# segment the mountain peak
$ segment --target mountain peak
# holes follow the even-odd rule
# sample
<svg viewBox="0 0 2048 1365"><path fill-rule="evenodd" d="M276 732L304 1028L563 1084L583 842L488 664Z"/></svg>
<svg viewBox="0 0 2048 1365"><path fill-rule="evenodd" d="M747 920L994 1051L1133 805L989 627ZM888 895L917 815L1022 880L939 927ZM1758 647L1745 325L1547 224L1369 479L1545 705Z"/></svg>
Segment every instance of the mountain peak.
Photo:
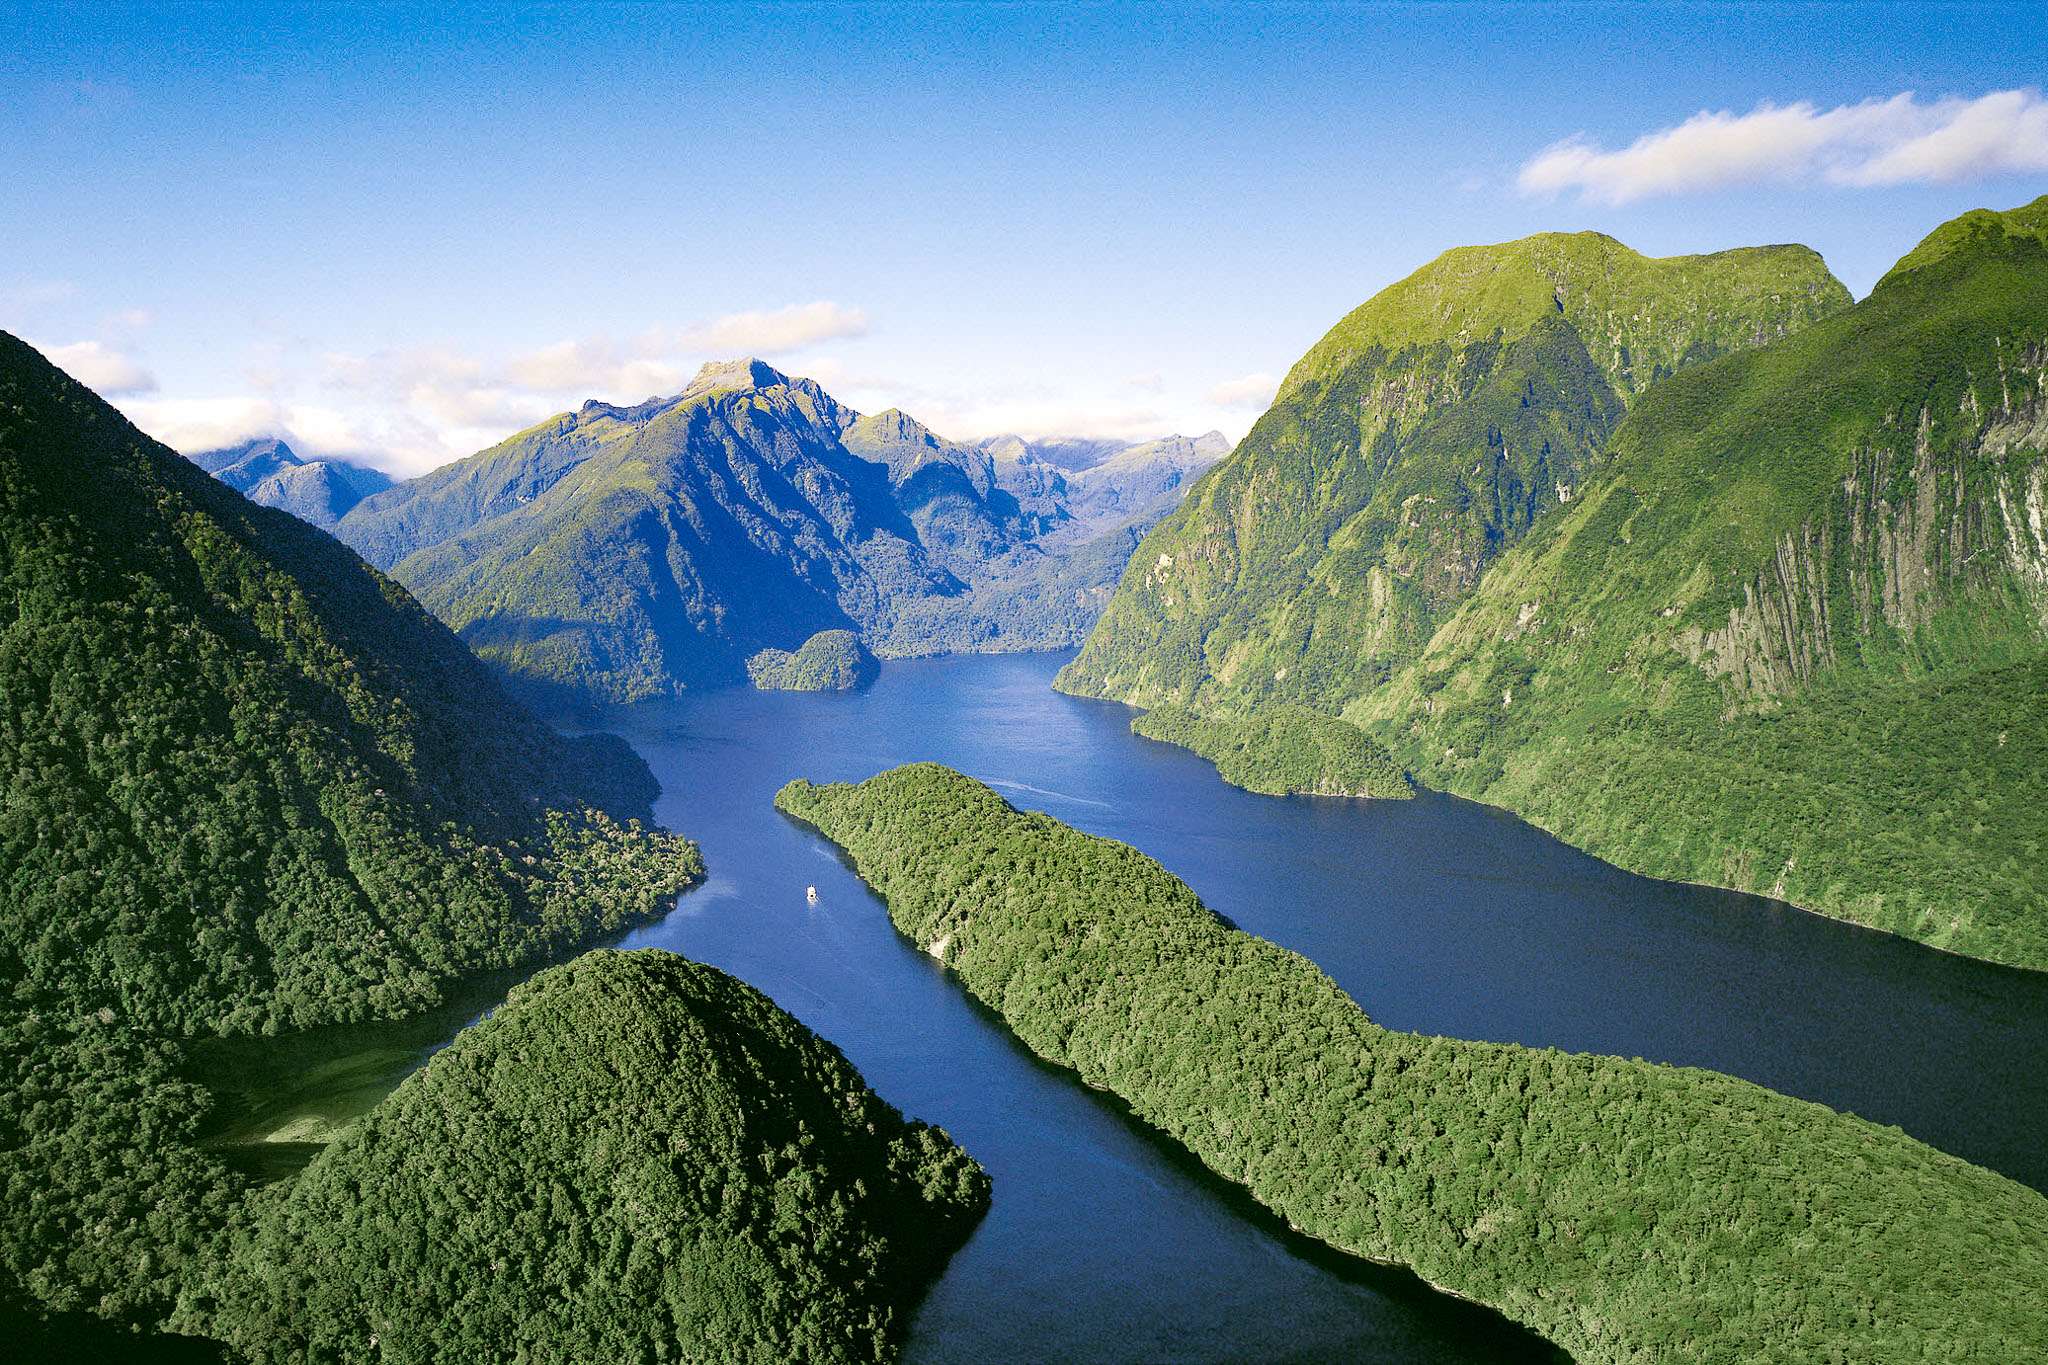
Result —
<svg viewBox="0 0 2048 1365"><path fill-rule="evenodd" d="M741 388L766 388L789 385L791 381L787 375L755 357L742 357L735 360L705 363L684 393L694 394Z"/></svg>
<svg viewBox="0 0 2048 1365"><path fill-rule="evenodd" d="M893 408L860 420L858 425L870 431L877 437L898 442L931 445L937 442L935 434L923 424L899 409Z"/></svg>
<svg viewBox="0 0 2048 1365"><path fill-rule="evenodd" d="M295 453L281 437L274 435L254 438L232 446L189 453L185 457L209 472L217 474L252 460L264 466L267 472L280 468L304 465L305 461Z"/></svg>
<svg viewBox="0 0 2048 1365"><path fill-rule="evenodd" d="M2030 240L2037 245L2048 244L2048 194L2028 203L2003 212L1984 209L1971 210L1935 229L1881 278L1872 293L1882 290L1902 276L1957 256L1990 249L2005 249L2011 240Z"/></svg>

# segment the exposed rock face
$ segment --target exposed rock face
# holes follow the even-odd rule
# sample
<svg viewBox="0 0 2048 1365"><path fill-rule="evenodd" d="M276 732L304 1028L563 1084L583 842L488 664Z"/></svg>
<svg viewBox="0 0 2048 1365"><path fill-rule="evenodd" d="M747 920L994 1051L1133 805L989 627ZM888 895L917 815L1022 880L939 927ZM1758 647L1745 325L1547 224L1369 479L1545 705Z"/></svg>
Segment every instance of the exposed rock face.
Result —
<svg viewBox="0 0 2048 1365"><path fill-rule="evenodd" d="M1936 448L1927 411L1902 423L1886 422L1878 437L1855 451L1826 506L1780 537L1773 556L1743 585L1744 603L1730 610L1725 627L1682 631L1673 642L1691 663L1725 684L1731 711L1789 695L1843 666L1842 651L1880 634L1918 670L1939 665L1943 650L1922 634L1938 634L1946 611L2012 611L2048 638L2048 524L2048 467L2032 456L2048 435L2038 344L2024 349L2033 366L2019 401L2005 384L2002 406L1977 412L1963 405L1964 424Z"/></svg>

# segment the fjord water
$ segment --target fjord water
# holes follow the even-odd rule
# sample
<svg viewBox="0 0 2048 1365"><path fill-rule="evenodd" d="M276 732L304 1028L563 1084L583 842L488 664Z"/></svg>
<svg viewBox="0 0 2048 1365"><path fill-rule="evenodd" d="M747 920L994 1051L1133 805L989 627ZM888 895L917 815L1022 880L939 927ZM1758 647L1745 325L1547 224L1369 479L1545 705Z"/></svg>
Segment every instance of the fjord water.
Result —
<svg viewBox="0 0 2048 1365"><path fill-rule="evenodd" d="M1320 1254L1120 1117L1109 1102L1028 1056L932 962L894 934L881 907L823 840L772 811L771 796L789 778L858 781L899 763L930 758L982 778L1013 802L1143 849L1239 926L1307 954L1388 1027L1706 1066L1878 1120L2042 1189L2048 1187L2048 977L1968 961L1749 896L1637 879L1577 852L1500 811L1445 797L1379 802L1264 797L1227 788L1203 759L1129 734L1127 708L1054 694L1048 684L1066 655L972 657L891 663L866 694L715 693L628 709L606 721L646 757L665 788L658 816L702 843L711 877L665 920L625 940L679 951L742 976L842 1048L879 1092L909 1113L945 1127L992 1171L995 1208L922 1305L908 1342L908 1360L1430 1360L1542 1358L1541 1346L1472 1307Z"/></svg>

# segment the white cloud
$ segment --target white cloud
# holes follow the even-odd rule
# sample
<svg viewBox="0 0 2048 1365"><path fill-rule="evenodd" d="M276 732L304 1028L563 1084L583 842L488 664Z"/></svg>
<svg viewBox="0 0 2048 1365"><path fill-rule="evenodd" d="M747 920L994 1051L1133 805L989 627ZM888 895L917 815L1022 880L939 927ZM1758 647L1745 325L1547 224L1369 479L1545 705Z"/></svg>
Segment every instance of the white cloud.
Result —
<svg viewBox="0 0 2048 1365"><path fill-rule="evenodd" d="M1216 407L1264 409L1270 405L1277 392L1280 380L1271 374L1260 372L1216 385L1205 396L1205 402Z"/></svg>
<svg viewBox="0 0 2048 1365"><path fill-rule="evenodd" d="M1780 107L1765 102L1747 114L1703 111L1681 124L1646 135L1619 151L1608 151L1581 137L1545 149L1522 167L1516 181L1523 194L1553 194L1573 188L1592 201L1620 205L1651 196L1697 193L1757 184L1869 187L1916 183L1957 183L2004 175L2048 171L2048 101L2034 90L2009 90L1968 100L1952 96L1921 104L1911 92L1823 111L1807 101Z"/></svg>
<svg viewBox="0 0 2048 1365"><path fill-rule="evenodd" d="M158 387L155 377L128 355L95 341L86 341L65 346L39 347L50 361L78 381L104 397L110 397L154 391Z"/></svg>
<svg viewBox="0 0 2048 1365"><path fill-rule="evenodd" d="M847 308L830 301L817 301L766 312L745 312L679 328L655 327L642 334L636 344L636 354L646 359L685 353L726 356L771 356L827 340L866 336L872 324L866 310Z"/></svg>
<svg viewBox="0 0 2048 1365"><path fill-rule="evenodd" d="M282 403L261 397L231 396L208 398L130 399L118 406L140 429L184 454L226 447L261 437L280 436L301 456L339 458L384 469L398 477L415 476L503 439L513 428L495 423L474 427L456 427L403 410Z"/></svg>
<svg viewBox="0 0 2048 1365"><path fill-rule="evenodd" d="M241 396L217 398L173 398L125 401L118 406L138 428L174 449L187 453L229 446L260 437L284 433L284 409L265 399Z"/></svg>
<svg viewBox="0 0 2048 1365"><path fill-rule="evenodd" d="M319 380L342 408L358 415L338 429L322 428L334 452L376 450L380 464L396 473L413 474L472 453L588 397L629 403L683 389L705 359L777 353L829 338L864 335L870 324L866 312L823 300L771 311L741 313L677 328L653 327L627 343L604 335L565 341L500 358L488 358L454 346L422 346L362 355L332 353L321 359ZM262 363L250 375L252 384L280 395L289 383L278 366ZM286 416L302 432L307 408L294 408Z"/></svg>
<svg viewBox="0 0 2048 1365"><path fill-rule="evenodd" d="M503 371L511 384L538 393L588 395L599 394L618 399L635 399L676 392L684 387L696 367L685 363L645 357L623 358L616 344L605 338L566 341L509 358Z"/></svg>

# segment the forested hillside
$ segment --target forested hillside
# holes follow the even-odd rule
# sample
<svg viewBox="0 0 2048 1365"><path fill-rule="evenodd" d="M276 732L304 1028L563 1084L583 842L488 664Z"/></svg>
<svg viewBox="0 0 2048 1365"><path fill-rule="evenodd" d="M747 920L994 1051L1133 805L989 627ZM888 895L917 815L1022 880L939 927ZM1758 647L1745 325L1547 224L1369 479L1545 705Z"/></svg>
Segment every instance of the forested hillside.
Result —
<svg viewBox="0 0 2048 1365"><path fill-rule="evenodd" d="M2048 1281L2048 1199L1880 1126L1710 1072L1385 1031L1307 960L1225 925L1172 875L1133 849L1009 807L983 784L925 763L885 773L857 786L790 783L776 803L841 846L916 947L940 959L1036 1053L1102 1088L1300 1229L1351 1253L1409 1265L1430 1282L1497 1307L1587 1362L2020 1360L2048 1341L2048 1302L2014 1287Z"/></svg>
<svg viewBox="0 0 2048 1365"><path fill-rule="evenodd" d="M255 506L144 435L18 340L0 335L0 762L8 799L0 815L0 971L20 1006L175 1031L264 1031L407 1013L434 1004L457 975L541 959L656 911L702 868L691 844L645 826L656 787L644 764L616 738L565 740L513 704L459 642L405 593L325 535L282 513Z"/></svg>
<svg viewBox="0 0 2048 1365"><path fill-rule="evenodd" d="M755 990L711 968L653 950L596 952L539 974L432 1060L293 1181L260 1195L223 1265L183 1299L176 1325L226 1339L257 1361L527 1360L600 1364L657 1360L867 1362L893 1359L913 1303L989 1205L988 1176L940 1130L909 1122L870 1091L840 1053Z"/></svg>

